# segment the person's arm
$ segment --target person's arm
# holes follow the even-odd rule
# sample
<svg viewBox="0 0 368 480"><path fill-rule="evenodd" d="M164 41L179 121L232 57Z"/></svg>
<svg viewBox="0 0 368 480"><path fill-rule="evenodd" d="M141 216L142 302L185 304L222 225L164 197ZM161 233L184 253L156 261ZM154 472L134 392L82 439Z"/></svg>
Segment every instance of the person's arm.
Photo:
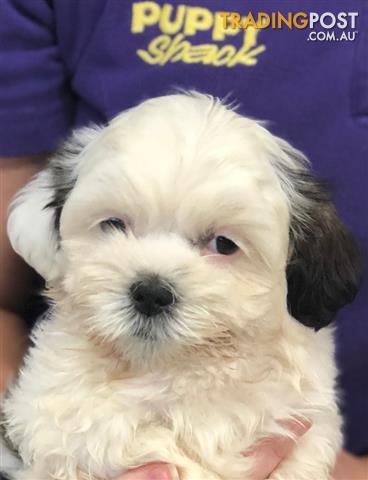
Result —
<svg viewBox="0 0 368 480"><path fill-rule="evenodd" d="M368 456L360 457L355 456L343 450L338 456L336 466L333 475L333 480L368 480Z"/></svg>
<svg viewBox="0 0 368 480"><path fill-rule="evenodd" d="M0 350L0 394L5 391L7 386L19 367L25 351L27 342L27 332L23 320L18 316L10 312L0 308L0 337L1 341Z"/></svg>
<svg viewBox="0 0 368 480"><path fill-rule="evenodd" d="M26 264L12 249L7 236L6 224L8 208L12 198L18 190L28 182L32 176L44 166L44 156L30 156L28 157L0 157L0 392L4 390L20 364L26 347L27 339L26 327L19 314L30 292L33 272Z"/></svg>

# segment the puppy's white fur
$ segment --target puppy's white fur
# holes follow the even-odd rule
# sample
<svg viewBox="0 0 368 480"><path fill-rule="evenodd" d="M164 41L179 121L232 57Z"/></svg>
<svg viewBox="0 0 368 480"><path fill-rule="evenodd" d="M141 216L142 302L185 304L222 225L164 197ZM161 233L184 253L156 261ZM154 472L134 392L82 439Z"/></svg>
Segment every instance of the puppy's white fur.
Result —
<svg viewBox="0 0 368 480"><path fill-rule="evenodd" d="M298 152L274 137L257 122L244 118L211 97L196 94L168 96L150 100L117 117L104 129L88 129L75 135L70 144L80 143L80 153L65 153L54 161L54 165L70 162L67 175L72 186L61 211L60 235L53 228L52 209L46 207L54 191L51 169L42 172L18 197L10 214L9 235L15 250L48 279L53 306L48 319L40 324L18 381L13 385L4 404L9 439L18 447L25 467L16 474L17 480L111 478L129 468L152 461L165 461L178 466L182 480L250 479L254 458L243 454L261 438L274 434L290 435L278 421L306 417L313 425L298 443L290 457L271 475L273 480L327 480L341 442L340 423L334 388L336 371L333 360L333 344L330 326L317 332L298 323L287 311L286 267L293 248L289 240L290 225L308 224L307 199L302 197L285 172L306 167ZM128 290L141 274L156 274L174 289L179 301L173 314L154 325L155 334L145 339L134 335L136 323L143 320L132 311ZM200 243L210 231L230 237L242 250L234 256L205 255ZM99 222L109 217L124 218L128 231L101 232Z"/></svg>

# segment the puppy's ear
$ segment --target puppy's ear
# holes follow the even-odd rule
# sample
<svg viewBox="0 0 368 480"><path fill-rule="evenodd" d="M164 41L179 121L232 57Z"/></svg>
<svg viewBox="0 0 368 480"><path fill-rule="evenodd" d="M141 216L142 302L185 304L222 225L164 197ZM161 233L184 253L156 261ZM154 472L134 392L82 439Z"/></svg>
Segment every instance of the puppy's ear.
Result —
<svg viewBox="0 0 368 480"><path fill-rule="evenodd" d="M30 183L18 192L10 206L8 220L8 235L13 249L33 268L48 281L54 280L62 274L63 256L60 246L60 238L59 229L61 212L64 204L75 184L77 177L77 167L80 155L84 149L96 135L97 129L90 128L77 131L71 137L50 160L48 167L35 176Z"/></svg>
<svg viewBox="0 0 368 480"><path fill-rule="evenodd" d="M358 290L360 271L360 256L358 247L353 237L338 217L326 185L320 181L311 173L308 162L304 156L285 142L279 141L284 156L278 167L281 174L283 187L289 197L291 216L289 262L287 268L288 296L288 305L291 315L305 325L317 330L329 324L339 309L353 300Z"/></svg>

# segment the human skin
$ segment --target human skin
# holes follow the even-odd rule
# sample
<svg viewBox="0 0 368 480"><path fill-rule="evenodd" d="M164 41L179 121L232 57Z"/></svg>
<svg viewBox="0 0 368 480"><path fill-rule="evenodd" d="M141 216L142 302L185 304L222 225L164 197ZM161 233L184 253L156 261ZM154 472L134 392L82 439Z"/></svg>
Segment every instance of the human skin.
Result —
<svg viewBox="0 0 368 480"><path fill-rule="evenodd" d="M277 467L291 452L295 445L294 441L288 438L275 438L267 440L255 448L253 453L257 456L256 467L254 473L253 480L266 480L269 476ZM368 457L360 458L354 456L344 451L339 454L333 475L331 480L368 480ZM131 471L115 479L116 480L177 480L179 477L176 471L172 466L168 466L164 464L151 464ZM309 428L309 424L298 424L289 422L288 426L293 432L296 437L296 442Z"/></svg>
<svg viewBox="0 0 368 480"><path fill-rule="evenodd" d="M0 381L0 391L3 391L21 362L27 343L27 334L25 326L19 315L30 291L31 287L33 272L17 254L11 248L6 231L7 210L11 199L18 190L28 182L33 175L43 168L45 161L44 156L34 156L32 157L20 157L16 158L0 157L0 278Z"/></svg>
<svg viewBox="0 0 368 480"><path fill-rule="evenodd" d="M256 466L253 475L253 480L262 480L267 479L272 472L279 464L282 460L288 456L294 447L296 441L311 427L307 422L291 422L285 422L285 426L294 434L295 440L283 437L276 437L265 440L256 446L252 452L256 457ZM160 463L147 465L131 471L115 479L116 480L178 480L180 477L176 469L170 466Z"/></svg>
<svg viewBox="0 0 368 480"><path fill-rule="evenodd" d="M20 365L27 346L27 332L19 313L31 290L31 281L34 273L16 253L11 248L6 232L6 223L8 206L14 194L28 182L32 176L42 169L45 164L46 155L11 158L0 156L0 305L0 393L4 390ZM254 475L254 480L266 480L280 462L289 455L295 445L294 440L276 437L259 444L252 454L257 455L257 463ZM355 457L345 452L340 453L332 480L368 480L368 457L362 458ZM175 480L179 478L174 466L157 463L144 466L121 475L114 480ZM295 435L297 441L308 429L310 425L297 422L290 422L286 425Z"/></svg>

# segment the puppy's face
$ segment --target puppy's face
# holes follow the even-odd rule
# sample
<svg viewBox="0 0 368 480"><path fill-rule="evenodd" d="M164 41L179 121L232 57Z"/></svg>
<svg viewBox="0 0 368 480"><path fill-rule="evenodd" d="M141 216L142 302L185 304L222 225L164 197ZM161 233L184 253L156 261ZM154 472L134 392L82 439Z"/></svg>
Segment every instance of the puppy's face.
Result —
<svg viewBox="0 0 368 480"><path fill-rule="evenodd" d="M119 116L105 130L78 132L66 149L16 202L10 219L9 230L13 243L35 267L61 288L64 302L69 303L77 314L81 334L112 349L134 363L148 365L156 358L188 358L192 355L230 356L239 342L249 337L258 342L277 329L281 320L287 316L287 273L295 279L289 287L289 309L292 288L307 291L306 265L310 247L300 247L302 239L311 245L306 232L320 227L317 207L308 196L305 160L297 152L253 121L240 116L217 101L205 96L174 95L149 101ZM36 261L37 250L28 253L14 233L20 221L19 207L26 203L27 196L42 204L44 230L39 229L43 246L48 241ZM326 198L319 206L319 213L335 221ZM310 301L299 296L295 304L299 309Z"/></svg>
<svg viewBox="0 0 368 480"><path fill-rule="evenodd" d="M77 182L64 206L61 218L61 237L66 259L64 277L65 294L83 314L81 318L82 328L100 341L111 342L126 355L141 356L143 352L174 353L188 346L212 350L234 342L240 335L249 334L273 312L284 313L286 309L285 269L288 246L289 217L286 198L270 165L261 141L254 134L253 122L248 121L219 105L207 112L191 99L183 97L179 102L151 102L117 119L109 129L105 130L85 157Z"/></svg>

